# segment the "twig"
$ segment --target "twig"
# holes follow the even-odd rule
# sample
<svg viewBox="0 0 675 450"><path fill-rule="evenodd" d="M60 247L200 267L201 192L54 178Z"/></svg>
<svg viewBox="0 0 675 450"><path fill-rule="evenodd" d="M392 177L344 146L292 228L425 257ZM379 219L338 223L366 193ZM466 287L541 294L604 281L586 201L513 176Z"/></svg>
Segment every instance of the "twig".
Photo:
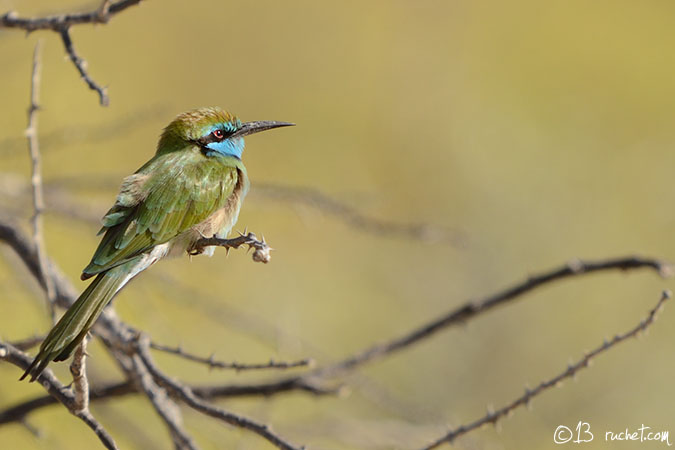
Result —
<svg viewBox="0 0 675 450"><path fill-rule="evenodd" d="M176 449L182 449L193 450L197 448L193 440L183 428L182 417L178 405L167 395L166 391L155 382L144 364L137 355L132 356L133 366L132 376L134 376L136 383L150 401L158 415L160 416L168 428Z"/></svg>
<svg viewBox="0 0 675 450"><path fill-rule="evenodd" d="M298 391L305 392L315 395L334 395L339 393L339 389L332 389L312 384L306 380L298 380L282 386L277 382L243 385L190 386L192 390L197 397L204 400L212 400L222 398L246 397L261 396L265 397L285 392ZM15 422L19 422L34 411L58 403L53 397L47 395L34 398L7 408L0 412L0 425ZM140 393L136 382L128 380L90 389L90 402L96 402L129 395L136 395Z"/></svg>
<svg viewBox="0 0 675 450"><path fill-rule="evenodd" d="M118 448L113 439L103 427L91 414L88 410L79 410L77 407L77 401L74 394L59 382L50 369L46 369L38 378L38 382L48 391L51 396L61 403L74 415L79 418L89 426L96 434L104 446L110 450L117 450ZM0 343L0 359L8 362L24 370L28 368L32 360L29 356L10 345L5 343Z"/></svg>
<svg viewBox="0 0 675 450"><path fill-rule="evenodd" d="M24 420L27 415L36 410L45 407L58 404L58 400L50 395L43 395L7 408L0 412L0 425L15 422L20 422ZM100 388L93 388L91 389L89 398L91 402L110 399L131 394L136 394L139 392L131 381L122 381L124 382L110 384Z"/></svg>
<svg viewBox="0 0 675 450"><path fill-rule="evenodd" d="M37 130L38 124L39 97L41 73L41 41L37 41L34 51L31 81L30 104L28 110L28 125L25 132L28 142L28 149L31 162L31 177L33 212L31 223L33 231L33 240L40 270L43 275L47 273L47 263L43 232L42 213L45 208L42 184L41 163ZM45 276L45 282L48 305L53 322L55 318L55 296L53 283L51 277Z"/></svg>
<svg viewBox="0 0 675 450"><path fill-rule="evenodd" d="M670 275L671 269L668 264L654 258L627 257L589 262L576 261L559 268L533 277L508 289L501 291L478 302L468 303L433 321L399 338L374 346L338 362L299 375L257 384L203 387L189 387L171 380L154 366L149 355L149 343L145 347L133 343L134 332L125 324L121 322L110 308L104 311L92 332L102 338L108 349L137 352L155 381L193 408L229 423L238 423L239 417L208 404L204 399L246 395L269 395L298 390L316 394L335 393L336 389L328 389L319 385L319 381L325 380L338 374L384 357L431 336L443 328L466 321L548 283L589 273L614 270L635 270L641 268L649 268L664 276ZM0 240L9 244L44 288L44 283L31 242L18 228L0 215ZM59 274L58 268L52 265L50 276L54 277L58 303L66 307L77 297L70 283ZM24 417L29 412L48 403L41 399L34 399L27 405L18 405L12 408L14 417ZM91 398L101 399L112 395L123 395L137 391L125 383L112 386L109 394ZM257 430L271 442L275 442L276 434L266 435L269 431L264 425L251 422L251 426L241 425L245 428ZM29 365L27 359L24 369Z"/></svg>
<svg viewBox="0 0 675 450"><path fill-rule="evenodd" d="M215 360L213 354L207 358L185 352L181 347L172 347L150 342L150 348L167 353L175 355L187 360L207 365L211 369L233 369L237 371L241 371L267 369L289 369L309 366L313 364L313 360L309 359L305 359L288 362L271 360L266 363L252 364L245 364L234 362L226 362Z"/></svg>
<svg viewBox="0 0 675 450"><path fill-rule="evenodd" d="M50 30L59 34L69 57L82 77L90 88L98 93L101 105L107 106L109 102L106 89L94 82L87 72L86 63L75 51L69 31L71 26L83 24L105 24L115 15L143 0L123 0L113 3L109 0L104 0L99 8L93 11L85 13L75 13L36 18L20 18L12 11L0 16L0 28L15 28L22 29L30 33L37 30Z"/></svg>
<svg viewBox="0 0 675 450"><path fill-rule="evenodd" d="M49 16L38 18L20 18L15 12L11 11L0 17L0 28L18 28L30 32L38 30L46 30L59 31L65 27L70 27L76 25L96 23L106 23L112 16L121 12L127 8L141 2L143 0L123 0L113 3L107 1L103 3L108 3L107 14L101 15L102 6L93 11L84 13L73 13Z"/></svg>
<svg viewBox="0 0 675 450"><path fill-rule="evenodd" d="M374 345L339 362L326 367L317 369L311 374L324 376L337 374L383 357L414 344L430 336L443 329L462 323L490 310L495 307L503 305L546 284L559 280L602 271L617 270L627 271L642 268L648 268L654 270L663 277L669 277L673 275L673 269L670 264L656 259L633 256L594 261L575 260L559 268L529 277L528 279L511 287L475 302L468 302L402 336L383 343Z"/></svg>
<svg viewBox="0 0 675 450"><path fill-rule="evenodd" d="M86 335L75 351L72 362L70 366L70 371L73 378L73 382L72 387L75 399L74 409L78 412L88 411L89 401L89 387L88 380L86 376L86 354L87 338Z"/></svg>
<svg viewBox="0 0 675 450"><path fill-rule="evenodd" d="M66 27L59 31L66 52L80 74L81 77L86 83L90 89L96 91L99 96L100 104L103 106L109 106L109 98L107 94L107 88L99 85L91 78L87 71L87 62L77 54L74 47L70 34L70 29Z"/></svg>
<svg viewBox="0 0 675 450"><path fill-rule="evenodd" d="M564 371L553 377L540 383L534 390L526 389L524 394L507 405L495 411L489 411L485 416L471 423L458 427L426 446L422 450L431 450L438 447L444 443L452 443L456 438L490 423L496 425L498 420L506 416L516 408L527 405L532 399L546 390L558 385L566 379L573 377L576 373L590 365L593 359L620 343L636 336L647 329L654 321L657 314L661 309L665 301L672 297L670 291L663 291L661 297L654 308L649 311L648 316L637 325L624 333L615 335L613 339L604 341L602 345L587 353L577 362L568 366Z"/></svg>
<svg viewBox="0 0 675 450"><path fill-rule="evenodd" d="M525 281L476 302L469 302L419 327L404 335L379 344L374 345L332 364L322 366L308 372L256 385L211 387L197 392L206 397L212 397L236 395L268 395L297 390L309 392L318 395L340 392L340 388L329 388L322 386L320 382L332 378L366 364L379 360L425 339L446 328L463 323L497 306L506 304L543 285L559 280L602 271L619 270L627 271L642 268L652 269L664 277L672 276L672 268L668 263L652 258L630 256L621 258L593 261L573 261L562 267L530 277Z"/></svg>
<svg viewBox="0 0 675 450"><path fill-rule="evenodd" d="M220 420L231 425L251 431L262 437L280 449L285 450L299 450L300 448L291 444L270 430L269 426L259 423L247 418L224 410L206 402L198 397L191 388L181 383L174 381L162 373L155 365L149 353L149 339L145 336L140 336L135 347L137 355L153 377L163 386L170 390L172 394L184 402L193 409Z"/></svg>
<svg viewBox="0 0 675 450"><path fill-rule="evenodd" d="M237 249L243 245L248 246L248 249L254 249L252 256L253 260L257 262L268 263L271 258L270 250L274 250L265 242L264 235L259 241L255 233L243 231L238 237L230 239L223 239L215 236L211 237L204 237L194 244L192 249L191 254L195 255L203 252L205 247L212 246L218 246L226 248L227 252L230 248Z"/></svg>

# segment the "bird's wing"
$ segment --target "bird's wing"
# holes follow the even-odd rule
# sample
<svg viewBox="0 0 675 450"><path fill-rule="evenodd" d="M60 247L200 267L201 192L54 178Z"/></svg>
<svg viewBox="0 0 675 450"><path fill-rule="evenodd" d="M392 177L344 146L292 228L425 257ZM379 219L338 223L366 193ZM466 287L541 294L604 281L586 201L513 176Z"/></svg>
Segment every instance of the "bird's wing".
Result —
<svg viewBox="0 0 675 450"><path fill-rule="evenodd" d="M202 222L212 214L225 206L239 179L237 167L195 155L166 155L140 169L137 173L125 179L116 203L103 218L103 227L101 231L105 233L90 263L83 271L82 278L87 278L121 264L177 236L181 233Z"/></svg>

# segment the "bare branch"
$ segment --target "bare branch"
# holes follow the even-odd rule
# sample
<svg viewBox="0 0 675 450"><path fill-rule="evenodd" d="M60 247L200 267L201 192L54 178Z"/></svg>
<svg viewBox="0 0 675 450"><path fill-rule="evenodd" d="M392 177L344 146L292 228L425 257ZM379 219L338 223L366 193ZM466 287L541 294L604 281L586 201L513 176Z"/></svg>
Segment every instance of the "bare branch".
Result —
<svg viewBox="0 0 675 450"><path fill-rule="evenodd" d="M53 397L62 404L74 415L79 418L89 426L96 434L104 446L110 450L116 450L118 449L113 439L97 420L94 418L88 410L79 410L77 406L77 401L75 395L67 388L61 384L59 380L55 377L50 369L46 369L38 378L38 381L49 393ZM6 343L0 343L0 359L8 362L24 370L28 368L32 360L28 355Z"/></svg>
<svg viewBox="0 0 675 450"><path fill-rule="evenodd" d="M498 306L506 304L542 286L559 280L602 271L617 270L625 271L646 268L654 270L662 277L669 277L673 275L673 269L671 265L663 261L651 258L644 258L636 256L629 256L620 258L592 261L575 260L559 268L529 277L528 279L511 287L480 300L473 302L468 302L402 336L383 343L374 345L335 364L322 368L317 369L312 374L325 376L337 374L384 357L418 342L446 328L463 323Z"/></svg>
<svg viewBox="0 0 675 450"><path fill-rule="evenodd" d="M197 447L193 440L183 428L182 417L178 406L167 394L166 390L158 385L153 378L144 364L136 354L132 358L134 370L130 372L134 378L136 383L150 401L158 415L160 416L168 428L176 449L180 450L184 449L189 450L195 450Z"/></svg>
<svg viewBox="0 0 675 450"><path fill-rule="evenodd" d="M70 371L73 378L72 388L74 393L75 401L74 408L77 413L81 412L88 411L89 401L89 387L88 380L86 376L86 348L88 339L86 335L76 350L70 367Z"/></svg>
<svg viewBox="0 0 675 450"><path fill-rule="evenodd" d="M33 232L33 240L40 270L43 274L47 272L46 254L43 231L42 214L45 208L42 183L41 158L39 149L38 134L37 130L38 124L39 97L41 73L41 41L37 41L34 51L31 81L30 104L28 110L28 125L25 132L28 142L28 147L31 164L31 180L33 207L33 214L31 221ZM55 300L54 287L50 277L45 277L46 296L53 321L55 316L54 304Z"/></svg>
<svg viewBox="0 0 675 450"><path fill-rule="evenodd" d="M265 439L280 449L285 450L297 450L301 448L291 444L270 430L269 426L259 423L247 418L224 410L206 402L198 397L191 388L181 383L174 381L162 373L155 365L149 353L149 339L141 335L137 341L136 349L136 353L145 366L158 383L170 390L175 396L197 411L218 419L224 422L234 426L252 431Z"/></svg>
<svg viewBox="0 0 675 450"><path fill-rule="evenodd" d="M58 32L64 28L70 27L75 25L99 23L107 23L112 16L121 12L127 8L141 2L143 0L121 0L114 3L107 1L99 8L93 11L85 13L73 13L50 16L38 18L20 18L16 13L11 11L0 17L0 28L18 28L30 32L38 30L50 30Z"/></svg>
<svg viewBox="0 0 675 450"><path fill-rule="evenodd" d="M433 335L439 330L472 319L496 306L504 304L547 283L584 274L614 270L634 270L640 268L649 268L664 276L670 275L671 270L668 264L652 258L627 257L589 262L576 261L560 268L531 277L524 281L477 302L470 302L433 321L399 338L376 345L336 363L318 368L300 375L282 378L274 381L245 385L190 387L172 380L155 367L149 355L149 343L142 345L135 340L136 332L121 322L110 309L104 311L93 332L101 337L109 349L117 349L139 357L156 383L193 408L203 413L256 432L281 448L294 448L273 433L265 426L228 412L207 403L204 399L249 395L274 395L279 393L300 390L318 395L339 392L339 388L327 388L321 385L328 379L367 363L380 359ZM0 239L8 243L24 261L38 281L44 285L30 241L23 236L16 226L2 220L0 215ZM0 418L5 417L9 421L17 421L31 411L49 403L42 399L35 399L24 404L16 406L0 414ZM76 298L68 282L58 277L58 272L53 268L58 299L67 306ZM108 396L121 395L137 392L136 388L125 383L111 386L105 395L91 397L101 399ZM249 238L245 235L235 239ZM244 239L240 245L246 244Z"/></svg>
<svg viewBox="0 0 675 450"><path fill-rule="evenodd" d="M253 260L257 262L268 263L271 258L270 250L274 250L265 242L264 235L259 241L255 233L243 231L238 237L230 239L222 239L215 236L209 238L205 237L200 239L193 247L190 253L193 255L197 255L203 252L206 246L218 246L226 248L228 251L232 248L237 249L243 245L248 246L248 249L254 249L252 256Z"/></svg>
<svg viewBox="0 0 675 450"><path fill-rule="evenodd" d="M487 424L497 424L498 420L506 416L518 407L528 405L532 398L574 376L581 370L588 367L594 358L614 347L618 344L636 336L645 331L654 321L665 301L672 297L670 291L663 291L660 299L654 308L648 312L648 316L637 325L624 333L615 335L613 339L604 341L602 345L587 353L577 362L568 366L563 372L541 383L534 389L526 389L524 394L507 405L495 411L490 411L480 419L452 430L440 438L423 448L423 450L431 450L445 443L451 444L455 439Z"/></svg>
<svg viewBox="0 0 675 450"><path fill-rule="evenodd" d="M70 59L73 63L78 71L81 77L86 83L90 89L96 91L99 96L99 101L102 106L109 106L109 98L107 94L107 88L102 87L93 80L87 71L87 62L77 54L74 47L70 34L70 29L66 27L59 32L66 51Z"/></svg>
<svg viewBox="0 0 675 450"><path fill-rule="evenodd" d="M50 395L43 395L15 405L0 412L0 425L15 422L22 422L28 414L38 409L52 405L59 404L58 400ZM110 399L131 394L137 394L138 392L134 384L130 381L123 381L125 382L116 383L97 388L92 388L90 392L90 402Z"/></svg>
<svg viewBox="0 0 675 450"><path fill-rule="evenodd" d="M308 380L301 379L289 382L284 385L277 382L242 385L191 386L192 390L196 396L204 400L209 400L225 398L263 396L264 397L292 391L301 391L316 395L334 395L340 392L339 388L328 388L313 384ZM58 402L52 397L47 395L34 398L7 408L0 412L0 425L15 422L20 422L29 414L38 409L56 404ZM128 395L136 395L140 393L137 383L128 380L96 388L92 387L90 394L90 401L95 402Z"/></svg>
<svg viewBox="0 0 675 450"><path fill-rule="evenodd" d="M98 93L101 105L106 107L109 103L106 88L99 86L88 74L85 61L75 51L70 34L70 26L85 24L107 23L111 17L138 3L143 0L121 0L112 4L109 0L104 0L99 8L87 13L75 13L58 15L39 18L21 18L11 11L0 17L0 28L13 28L22 29L30 33L37 30L50 30L59 34L69 57L82 77L90 88Z"/></svg>
<svg viewBox="0 0 675 450"><path fill-rule="evenodd" d="M207 358L185 352L181 347L172 347L150 342L150 348L175 355L187 360L207 365L211 369L233 369L237 371L241 371L267 369L287 369L303 367L307 367L314 363L312 359L305 359L297 361L287 362L270 360L269 362L256 364L245 364L234 362L226 362L215 360L213 354Z"/></svg>

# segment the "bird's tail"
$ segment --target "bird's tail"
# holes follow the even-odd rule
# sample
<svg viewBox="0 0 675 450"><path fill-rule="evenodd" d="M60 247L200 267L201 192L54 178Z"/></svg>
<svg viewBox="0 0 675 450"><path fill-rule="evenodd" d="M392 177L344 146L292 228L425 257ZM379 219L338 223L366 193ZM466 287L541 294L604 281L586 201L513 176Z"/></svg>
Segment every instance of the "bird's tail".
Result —
<svg viewBox="0 0 675 450"><path fill-rule="evenodd" d="M66 312L52 329L41 345L38 354L20 379L21 381L30 374L32 383L38 377L51 361L62 361L68 358L83 339L102 311L112 298L129 279L128 272L116 267L98 275L89 285L76 301Z"/></svg>

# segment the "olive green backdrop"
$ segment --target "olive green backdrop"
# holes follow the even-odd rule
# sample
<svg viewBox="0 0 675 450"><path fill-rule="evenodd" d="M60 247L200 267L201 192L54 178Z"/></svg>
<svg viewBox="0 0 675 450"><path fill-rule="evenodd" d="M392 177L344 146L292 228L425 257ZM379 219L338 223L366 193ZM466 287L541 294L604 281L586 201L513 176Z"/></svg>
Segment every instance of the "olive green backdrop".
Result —
<svg viewBox="0 0 675 450"><path fill-rule="evenodd" d="M110 106L103 109L78 76L53 32L0 31L0 182L9 187L28 177L29 165L24 139L32 50L38 37L44 40L40 128L45 180L74 194L88 215L101 216L113 201L121 178L137 169L153 153L160 130L181 110L217 104L248 120L294 121L298 127L248 138L244 158L254 187L242 210L238 226L264 235L276 250L269 265L254 264L243 251L165 261L134 281L114 302L121 317L163 343L241 363L314 357L319 363L333 361L371 343L398 335L472 298L483 296L537 271L577 258L597 258L637 253L675 259L675 151L675 5L666 1L255 1L154 1L127 10L104 26L77 26L71 33L95 80L109 86ZM222 401L222 406L269 423L286 438L314 449L374 449L419 448L447 428L483 416L487 404L501 406L608 338L636 324L672 283L647 272L596 275L558 283L364 369L350 380L350 396L317 398L299 392L271 398ZM458 441L457 449L552 449L555 427L588 420L597 439L583 449L618 448L604 441L604 432L646 425L675 434L673 339L675 308L670 304L646 337L620 345L560 389L550 390L495 428L485 428ZM448 231L450 238L435 243L367 233L313 208L270 198L254 188L264 183L311 187L353 206L367 216L403 223L427 223ZM41 292L10 251L0 247L0 338L11 340L45 332L50 325ZM171 446L166 430L145 398L128 397L94 405L92 410L124 449L162 449ZM2 448L97 449L97 437L61 407L50 407L28 417L43 434L39 440L19 424L0 427ZM97 244L96 223L49 213L45 218L47 250L80 289L86 285L77 279ZM270 445L255 436L185 410L186 425L203 448L270 449ZM259 380L268 374L215 372L162 354L156 359L168 372L195 383ZM18 368L0 364L0 409L43 392L39 385L17 382ZM95 6L72 1L0 1L0 10L37 15ZM121 377L100 345L90 345L89 375L93 384ZM61 379L68 380L66 364L53 365ZM25 217L30 213L30 200L23 197ZM17 193L5 186L2 200Z"/></svg>

